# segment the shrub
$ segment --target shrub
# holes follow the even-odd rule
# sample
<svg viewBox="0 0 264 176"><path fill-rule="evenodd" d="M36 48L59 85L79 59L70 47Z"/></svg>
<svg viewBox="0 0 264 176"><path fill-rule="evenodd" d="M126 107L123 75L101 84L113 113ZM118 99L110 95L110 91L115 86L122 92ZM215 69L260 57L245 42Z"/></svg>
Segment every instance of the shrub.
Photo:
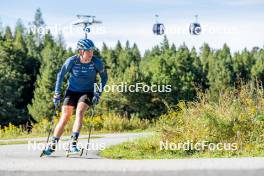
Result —
<svg viewBox="0 0 264 176"><path fill-rule="evenodd" d="M2 129L0 127L0 136L1 138L10 137L17 136L23 134L24 134L24 132L21 126L16 127L16 126L11 124L10 122L9 125L5 127Z"/></svg>

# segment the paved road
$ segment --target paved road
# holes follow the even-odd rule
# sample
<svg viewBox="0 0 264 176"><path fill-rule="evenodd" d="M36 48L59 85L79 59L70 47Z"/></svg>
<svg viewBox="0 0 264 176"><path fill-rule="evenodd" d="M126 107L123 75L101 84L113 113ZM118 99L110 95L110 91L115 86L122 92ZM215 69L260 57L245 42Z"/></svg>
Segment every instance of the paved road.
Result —
<svg viewBox="0 0 264 176"><path fill-rule="evenodd" d="M35 175L54 176L68 176L73 175L84 176L130 176L134 175L139 176L167 176L171 175L188 176L192 175L199 176L204 176L213 175L220 176L224 175L231 176L245 176L249 175L260 176L264 176L264 158L248 158L226 159L195 159L161 160L113 160L100 158L96 149L96 146L108 146L139 137L147 135L143 133L111 134L106 135L102 138L96 138L91 140L94 150L89 151L88 156L66 158L64 150L59 150L51 157L47 157L39 158L40 151L29 148L29 145L25 144L0 146L0 176L31 176ZM85 144L85 140L80 140L81 143Z"/></svg>

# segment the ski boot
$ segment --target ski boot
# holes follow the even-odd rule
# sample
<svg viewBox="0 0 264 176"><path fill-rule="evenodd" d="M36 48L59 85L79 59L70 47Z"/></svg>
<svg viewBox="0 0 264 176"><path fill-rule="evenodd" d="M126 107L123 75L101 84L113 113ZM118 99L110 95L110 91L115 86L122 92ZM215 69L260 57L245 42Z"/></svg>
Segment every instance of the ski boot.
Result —
<svg viewBox="0 0 264 176"><path fill-rule="evenodd" d="M55 151L56 145L57 144L51 144L43 150L40 156L40 157L45 156L49 156Z"/></svg>

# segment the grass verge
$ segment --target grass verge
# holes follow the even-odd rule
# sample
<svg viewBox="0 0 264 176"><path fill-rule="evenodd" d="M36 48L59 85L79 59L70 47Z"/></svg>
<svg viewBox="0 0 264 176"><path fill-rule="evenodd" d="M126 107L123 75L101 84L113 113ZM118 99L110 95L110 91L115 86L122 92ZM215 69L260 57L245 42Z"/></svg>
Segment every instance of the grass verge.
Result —
<svg viewBox="0 0 264 176"><path fill-rule="evenodd" d="M249 157L264 156L264 90L259 88L254 88L246 85L237 90L231 90L224 92L218 97L217 101L213 101L205 94L200 95L199 100L194 102L179 102L177 110L161 116L156 124L157 135L128 142L105 149L101 154L104 157L116 159L155 159L186 158L199 158L204 157L208 158L217 157ZM161 141L163 145L161 146Z"/></svg>
<svg viewBox="0 0 264 176"><path fill-rule="evenodd" d="M210 152L206 151L200 152L196 152L189 150L183 151L185 150L166 150L160 149L160 142L161 138L158 136L154 136L152 137L142 138L116 145L105 149L100 152L100 156L111 159L128 159L132 160L145 159L172 159L195 158L227 158L250 157L264 157L264 151L262 150L241 151L237 152L230 152L216 151Z"/></svg>
<svg viewBox="0 0 264 176"><path fill-rule="evenodd" d="M15 141L11 141L5 140L7 141L0 141L0 145L9 145L22 144L26 144L30 141L32 140L23 140ZM91 136L91 139L102 138L101 136ZM36 143L42 143L46 142L46 140L37 140ZM67 141L70 139L60 139L60 141ZM80 138L80 140L85 139L87 138ZM33 139L32 142L34 142Z"/></svg>
<svg viewBox="0 0 264 176"><path fill-rule="evenodd" d="M113 114L107 114L103 115L99 115L94 117L93 119L89 118L84 118L82 130L82 134L87 134L91 123L93 126L93 134L113 133L128 132L141 132L149 129L147 128L152 128L152 124L149 120L145 119L141 119L135 116L129 119L127 117L123 117L119 115ZM25 129L21 126L15 126L11 124L2 128L0 126L0 139L7 139L22 138L43 137L47 136L48 132L50 128L50 123L47 119L43 119L38 123L34 124L31 133L27 133ZM66 126L64 130L64 135L70 135L72 130L73 123L75 118L73 116ZM55 124L57 124L59 119L59 115L55 120Z"/></svg>

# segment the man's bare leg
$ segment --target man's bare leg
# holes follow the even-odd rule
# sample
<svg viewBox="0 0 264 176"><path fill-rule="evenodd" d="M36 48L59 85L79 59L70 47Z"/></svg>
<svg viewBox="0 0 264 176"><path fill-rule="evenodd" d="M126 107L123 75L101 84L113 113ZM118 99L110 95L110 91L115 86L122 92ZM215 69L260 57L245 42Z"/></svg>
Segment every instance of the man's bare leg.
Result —
<svg viewBox="0 0 264 176"><path fill-rule="evenodd" d="M87 110L89 106L85 103L83 102L79 102L76 109L76 118L73 125L72 134L72 146L76 146L77 145L77 141L79 136L82 125L84 114L86 110Z"/></svg>

